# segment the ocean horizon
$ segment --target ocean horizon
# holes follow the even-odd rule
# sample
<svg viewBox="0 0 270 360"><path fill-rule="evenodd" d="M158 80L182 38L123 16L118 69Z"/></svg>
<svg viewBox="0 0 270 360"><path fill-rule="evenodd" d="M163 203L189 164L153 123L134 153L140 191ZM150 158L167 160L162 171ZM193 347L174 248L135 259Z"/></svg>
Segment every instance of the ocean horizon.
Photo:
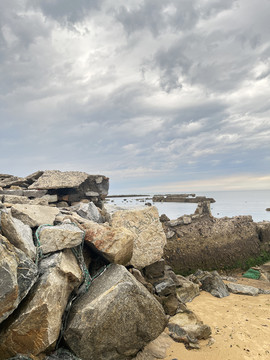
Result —
<svg viewBox="0 0 270 360"><path fill-rule="evenodd" d="M215 199L216 203L211 203L211 207L212 215L217 218L226 217L232 217L242 215L251 215L254 222L266 221L270 221L270 212L265 210L270 207L270 190L234 190L228 191L215 191L181 192L172 192L172 194L185 194L194 193L198 196L204 196ZM145 196L123 197L110 199L110 202L114 204L125 208L129 208L142 206L144 202L149 202L157 207L159 214L166 214L171 219L175 219L183 215L193 214L197 206L197 203L186 203L154 202L154 203ZM155 194L151 193L147 194L151 197L156 194L165 194L160 192Z"/></svg>

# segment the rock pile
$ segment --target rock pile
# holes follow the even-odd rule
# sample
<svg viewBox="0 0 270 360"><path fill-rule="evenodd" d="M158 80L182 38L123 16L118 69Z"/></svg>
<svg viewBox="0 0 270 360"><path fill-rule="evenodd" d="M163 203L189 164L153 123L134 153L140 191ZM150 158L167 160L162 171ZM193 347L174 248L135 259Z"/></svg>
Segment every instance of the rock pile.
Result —
<svg viewBox="0 0 270 360"><path fill-rule="evenodd" d="M0 265L0 360L15 359L83 359L126 360L136 357L143 359L143 348L162 333L170 317L174 318L167 331L174 337L190 346L211 333L210 329L189 312L185 304L199 294L199 285L173 272L162 259L166 238L155 207L148 207L141 210L117 211L111 214L106 211L103 200L108 191L108 177L75 172L39 171L22 179L8 175L0 175ZM191 326L183 325L183 318L191 318ZM149 354L151 346L145 351ZM184 335L179 337L181 330Z"/></svg>

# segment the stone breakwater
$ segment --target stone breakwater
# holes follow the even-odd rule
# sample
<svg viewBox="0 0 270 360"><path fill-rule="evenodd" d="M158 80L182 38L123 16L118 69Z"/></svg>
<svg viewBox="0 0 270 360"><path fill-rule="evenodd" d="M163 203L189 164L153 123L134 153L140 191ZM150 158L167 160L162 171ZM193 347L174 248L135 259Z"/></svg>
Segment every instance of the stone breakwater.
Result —
<svg viewBox="0 0 270 360"><path fill-rule="evenodd" d="M108 191L109 179L102 175L92 175L77 172L39 171L24 178L7 175L0 175L0 314L0 360L11 359L114 359L118 360L156 358L152 350L156 340L170 335L192 347L202 338L207 338L212 330L186 308L185 303L199 294L199 286L174 272L165 263L163 256L166 239L157 209L153 206L135 210L107 211L103 203ZM168 334L163 333L166 327Z"/></svg>
<svg viewBox="0 0 270 360"><path fill-rule="evenodd" d="M184 343L188 349L199 348L199 340L210 338L211 328L202 322L186 305L204 290L217 297L229 296L229 292L249 293L254 296L260 294L262 290L246 289L224 284L218 273L199 270L188 278L176 274L168 264L175 265L185 261L180 249L175 247L178 261L174 251L170 258L170 242L175 240L179 232L192 226L196 238L197 223L202 223L203 229L213 222L208 202L200 203L195 214L170 221L165 215L160 217L156 208L151 206L133 210L118 210L103 203L109 189L109 179L102 175L93 175L77 172L39 171L24 178L0 174L0 360L44 360L64 359L69 360L126 360L130 359L145 360L161 359L165 357L166 347L170 339ZM264 249L270 244L267 223L255 228ZM235 227L228 227L227 235L241 225L240 219L235 219ZM197 242L205 238L201 227ZM188 230L185 236L190 239ZM178 245L182 242L177 237ZM267 265L264 271L268 274Z"/></svg>

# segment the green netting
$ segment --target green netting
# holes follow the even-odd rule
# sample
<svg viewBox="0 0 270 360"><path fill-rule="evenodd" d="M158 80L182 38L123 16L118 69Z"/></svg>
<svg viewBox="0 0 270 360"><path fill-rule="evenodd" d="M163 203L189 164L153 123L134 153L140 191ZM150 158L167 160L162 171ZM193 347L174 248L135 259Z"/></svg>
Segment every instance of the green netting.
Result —
<svg viewBox="0 0 270 360"><path fill-rule="evenodd" d="M246 278L256 279L257 281L260 277L260 272L261 271L257 270L251 268L246 272L242 275L242 276Z"/></svg>

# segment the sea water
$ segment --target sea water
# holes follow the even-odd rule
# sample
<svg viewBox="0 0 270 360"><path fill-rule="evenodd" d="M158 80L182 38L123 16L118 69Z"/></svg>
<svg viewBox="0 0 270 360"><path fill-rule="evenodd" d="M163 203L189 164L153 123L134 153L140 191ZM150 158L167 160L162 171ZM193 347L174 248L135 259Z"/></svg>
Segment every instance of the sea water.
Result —
<svg viewBox="0 0 270 360"><path fill-rule="evenodd" d="M266 211L266 208L270 208L270 190L254 190L250 191L224 191L202 192L196 192L196 196L204 196L213 198L217 201L211 204L211 209L213 217L231 217L241 215L251 215L255 222L264 221L270 221L270 211ZM145 206L145 202L151 203L157 207L160 215L165 214L171 219L175 219L185 214L193 214L198 204L192 203L152 202L151 197L155 194L147 194L150 196L134 197L123 197L110 199L110 203L126 208L129 208Z"/></svg>

